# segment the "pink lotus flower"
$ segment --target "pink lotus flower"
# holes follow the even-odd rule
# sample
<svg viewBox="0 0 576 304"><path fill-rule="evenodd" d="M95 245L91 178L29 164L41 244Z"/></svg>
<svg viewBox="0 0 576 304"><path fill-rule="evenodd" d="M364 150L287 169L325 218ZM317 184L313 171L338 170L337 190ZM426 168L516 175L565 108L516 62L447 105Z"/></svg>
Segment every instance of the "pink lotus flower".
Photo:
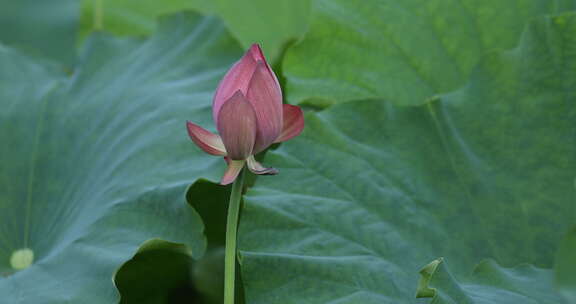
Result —
<svg viewBox="0 0 576 304"><path fill-rule="evenodd" d="M304 127L304 120L302 111L299 107L282 103L282 92L276 76L268 64L258 44L254 44L239 61L234 64L221 81L216 91L213 102L213 118L216 124L219 135L214 134L191 122L187 122L188 133L193 142L203 150L210 154L225 157L228 167L220 183L224 185L232 183L246 163L251 171L256 174L278 174L277 170L273 168L266 168L255 160L254 155L264 150L272 144L288 140L300 134Z"/></svg>

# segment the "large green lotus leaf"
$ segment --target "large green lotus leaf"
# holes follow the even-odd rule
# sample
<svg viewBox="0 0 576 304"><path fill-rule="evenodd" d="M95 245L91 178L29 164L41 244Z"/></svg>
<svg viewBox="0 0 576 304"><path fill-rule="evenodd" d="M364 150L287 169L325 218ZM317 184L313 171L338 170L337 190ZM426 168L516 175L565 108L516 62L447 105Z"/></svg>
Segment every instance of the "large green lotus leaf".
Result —
<svg viewBox="0 0 576 304"><path fill-rule="evenodd" d="M436 94L448 92L463 85L472 69L483 54L495 48L507 49L517 44L520 34L528 20L536 16L576 7L576 2L569 0L523 0L513 1L491 0L366 0L360 1L338 0L319 0L314 2L310 28L302 42L288 51L283 65L287 83L288 99L295 104L311 97L316 98L307 102L320 107L353 99L382 98L403 105L423 104L427 98Z"/></svg>
<svg viewBox="0 0 576 304"><path fill-rule="evenodd" d="M145 41L118 39L102 34L91 37L87 43L79 65L70 77L58 72L58 68L35 61L7 48L0 48L0 137L3 147L0 152L0 292L2 303L113 303L119 299L112 280L115 272L147 239L156 238L188 245L194 258L202 255L206 245L200 217L186 203L185 194L187 186L201 176L216 181L223 170L223 160L205 154L188 140L185 128L186 118L209 127L211 97L218 81L234 60L241 56L241 49L227 33L219 19L201 17L194 14L180 14L162 20L157 34ZM30 248L34 253L34 263L24 270L14 271L13 266L23 263L11 259L12 253L20 248Z"/></svg>
<svg viewBox="0 0 576 304"><path fill-rule="evenodd" d="M564 301L558 294L553 285L553 272L549 269L540 268L525 264L512 268L502 267L492 260L483 261L475 267L470 277L464 281L460 281L442 264L435 265L440 261L436 260L428 265L421 271L422 277L421 284L427 283L428 285L419 285L417 292L417 297L433 297L430 303L439 304L480 304L513 303L550 304L573 303Z"/></svg>
<svg viewBox="0 0 576 304"><path fill-rule="evenodd" d="M48 1L26 0L1 0L0 5L0 42L17 47L31 53L55 59L71 65L75 59L75 45L80 5L77 0L54 0Z"/></svg>
<svg viewBox="0 0 576 304"><path fill-rule="evenodd" d="M376 99L343 103L318 113L307 113L305 133L266 155L265 163L277 167L281 175L259 179L246 196L240 226L241 263L248 303L414 303L420 269L434 259L444 256L444 261L436 279L432 276L429 289L456 298L463 294L469 303L527 303L550 304L564 303L552 287L554 255L562 234L576 219L574 178L576 170L576 106L576 14L538 19L525 31L519 46L510 51L490 54L483 59L465 87L433 99L421 106L396 106ZM468 275L477 264L486 259L494 260L479 264L474 275Z"/></svg>

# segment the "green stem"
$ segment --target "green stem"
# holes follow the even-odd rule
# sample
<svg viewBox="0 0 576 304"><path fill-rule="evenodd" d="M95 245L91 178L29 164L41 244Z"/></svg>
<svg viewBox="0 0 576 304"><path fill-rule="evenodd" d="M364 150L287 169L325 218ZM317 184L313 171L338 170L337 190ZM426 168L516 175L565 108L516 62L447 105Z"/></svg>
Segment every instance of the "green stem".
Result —
<svg viewBox="0 0 576 304"><path fill-rule="evenodd" d="M228 211L226 231L225 265L224 292L224 304L234 304L235 281L236 249L237 232L238 220L240 208L240 204L245 173L243 169L233 184L229 202Z"/></svg>
<svg viewBox="0 0 576 304"><path fill-rule="evenodd" d="M94 19L93 20L93 24L94 30L99 31L103 29L103 23L102 18L103 18L102 14L103 6L103 0L94 0L93 5L94 5L93 10L93 15Z"/></svg>

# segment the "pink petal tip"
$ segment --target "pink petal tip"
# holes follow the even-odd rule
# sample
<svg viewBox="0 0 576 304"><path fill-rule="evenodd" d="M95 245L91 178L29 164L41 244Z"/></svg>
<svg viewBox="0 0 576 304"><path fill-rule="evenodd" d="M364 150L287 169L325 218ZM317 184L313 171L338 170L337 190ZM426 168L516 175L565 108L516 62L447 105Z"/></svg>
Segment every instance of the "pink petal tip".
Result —
<svg viewBox="0 0 576 304"><path fill-rule="evenodd" d="M219 156L226 156L226 151L224 145L219 135L214 134L195 124L187 120L187 127L188 133L192 141L199 147L204 151L209 154Z"/></svg>
<svg viewBox="0 0 576 304"><path fill-rule="evenodd" d="M305 125L303 113L300 107L292 105L287 104L283 104L283 128L279 136L274 142L276 143L286 141L299 135L300 135L303 130Z"/></svg>
<svg viewBox="0 0 576 304"><path fill-rule="evenodd" d="M255 110L258 123L258 131L254 150L254 154L264 150L278 137L282 130L283 123L282 120L282 93L274 75L269 69L265 62L259 61L248 88L247 98Z"/></svg>

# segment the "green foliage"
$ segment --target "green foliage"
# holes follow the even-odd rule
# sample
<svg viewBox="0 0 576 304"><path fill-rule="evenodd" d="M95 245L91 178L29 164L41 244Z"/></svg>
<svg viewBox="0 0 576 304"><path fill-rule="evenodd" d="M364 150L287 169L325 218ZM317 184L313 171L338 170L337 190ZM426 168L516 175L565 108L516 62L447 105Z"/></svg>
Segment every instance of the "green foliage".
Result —
<svg viewBox="0 0 576 304"><path fill-rule="evenodd" d="M492 260L485 260L475 267L471 276L467 280L458 281L445 265L440 264L431 277L430 284L435 293L429 296L434 298L429 303L438 304L472 304L477 303L481 304L504 303L534 303L551 304L572 303L563 301L552 286L552 270L544 269L525 264L511 268L502 267Z"/></svg>
<svg viewBox="0 0 576 304"><path fill-rule="evenodd" d="M115 276L115 282L122 297L120 304L138 303L145 304L181 304L197 303L212 304L222 303L222 285L223 269L220 261L223 257L223 250L209 250L199 259L195 260L191 258L188 248L184 245L157 240L152 240L143 244L136 255L122 266Z"/></svg>
<svg viewBox="0 0 576 304"><path fill-rule="evenodd" d="M190 204L200 215L204 223L209 223L205 228L205 234L208 242L208 246L214 248L225 246L226 228L227 204L230 194L230 187L224 187L206 180L201 179L191 185L187 192L187 200Z"/></svg>
<svg viewBox="0 0 576 304"><path fill-rule="evenodd" d="M143 245L137 254L120 268L115 276L115 282L118 289L122 296L121 303L140 303L144 304L151 303L168 303L180 293L180 290L190 289L192 285L190 275L193 266L193 262L185 246L156 240L151 240ZM192 303L197 300L200 296L197 291L192 290L187 293L190 297L182 299L181 302L171 301L175 303ZM166 294L166 290L171 291Z"/></svg>
<svg viewBox="0 0 576 304"><path fill-rule="evenodd" d="M282 49L289 41L298 39L304 32L307 29L311 0L246 0L242 1L220 0L214 0L217 14L222 17L232 32L238 39L246 49L253 43L260 43L268 58L272 61L278 60Z"/></svg>
<svg viewBox="0 0 576 304"><path fill-rule="evenodd" d="M48 57L70 65L74 63L76 53L74 48L76 41L76 37L78 21L79 3L75 0L52 0L48 1L26 0L1 0L0 5L0 42L20 48L32 54Z"/></svg>
<svg viewBox="0 0 576 304"><path fill-rule="evenodd" d="M220 16L228 26L230 31L246 49L253 43L260 43L270 60L275 61L279 59L282 48L290 41L299 38L306 30L309 13L310 0L245 0L241 1L221 0L165 0L161 1L153 0L82 0L81 35L85 36L95 29L95 17L101 13L102 29L119 35L146 35L152 33L156 26L156 18L161 15L186 9L197 10L209 14L214 14ZM102 4L99 8L98 1Z"/></svg>
<svg viewBox="0 0 576 304"><path fill-rule="evenodd" d="M64 75L57 67L23 56L8 48L0 48L0 101L3 110L0 114L0 138L6 148L0 149L0 210L0 294L11 303L113 303L119 298L111 280L117 268L133 255L141 244L151 237L186 244L194 257L201 257L206 247L201 219L185 202L186 187L201 175L216 181L223 170L223 161L205 154L190 143L185 130L185 120L190 119L210 126L211 93L228 67L242 52L218 19L190 14L180 14L161 21L158 33L146 41L114 38L104 34L93 35L87 42L80 58L81 63L71 76ZM36 261L28 268L15 272L8 261L12 253L21 248L32 248Z"/></svg>
<svg viewBox="0 0 576 304"><path fill-rule="evenodd" d="M513 51L491 53L484 57L467 85L458 90L438 96L419 106L396 106L378 99L344 103L318 113L308 113L305 134L266 156L266 163L276 166L282 172L275 178L260 178L247 195L241 226L240 241L245 288L248 303L413 303L419 269L435 258L442 257L450 267L449 273L442 264L439 274L433 274L431 286L443 296L433 300L438 303L496 303L564 303L552 287L553 283L551 269L560 236L576 219L576 206L573 199L576 146L574 140L575 109L571 101L576 100L576 26L576 14L537 19L523 34L521 42ZM467 275L475 265L487 257L497 262L482 262L471 276ZM511 269L521 263L532 264Z"/></svg>
<svg viewBox="0 0 576 304"><path fill-rule="evenodd" d="M557 258L556 265L556 282L558 287L565 298L570 303L576 302L576 227L573 227L567 234L561 244Z"/></svg>
<svg viewBox="0 0 576 304"><path fill-rule="evenodd" d="M567 0L525 0L513 1L491 0L403 0L368 0L360 1L338 0L317 0L314 6L310 29L302 42L289 50L283 63L289 100L293 103L299 103L308 98L315 97L314 105L323 106L354 99L381 98L397 104L408 105L422 104L430 96L456 89L465 83L471 71L482 55L495 48L504 49L515 46L527 21L536 16L576 7L576 2Z"/></svg>
<svg viewBox="0 0 576 304"><path fill-rule="evenodd" d="M202 11L210 11L211 5L210 0L164 0L160 1L154 0L83 0L82 5L80 30L80 34L83 38L94 31L102 30L119 35L148 35L152 33L156 30L157 22L157 18L162 15L169 14L188 9L196 9ZM101 25L100 29L96 28Z"/></svg>

